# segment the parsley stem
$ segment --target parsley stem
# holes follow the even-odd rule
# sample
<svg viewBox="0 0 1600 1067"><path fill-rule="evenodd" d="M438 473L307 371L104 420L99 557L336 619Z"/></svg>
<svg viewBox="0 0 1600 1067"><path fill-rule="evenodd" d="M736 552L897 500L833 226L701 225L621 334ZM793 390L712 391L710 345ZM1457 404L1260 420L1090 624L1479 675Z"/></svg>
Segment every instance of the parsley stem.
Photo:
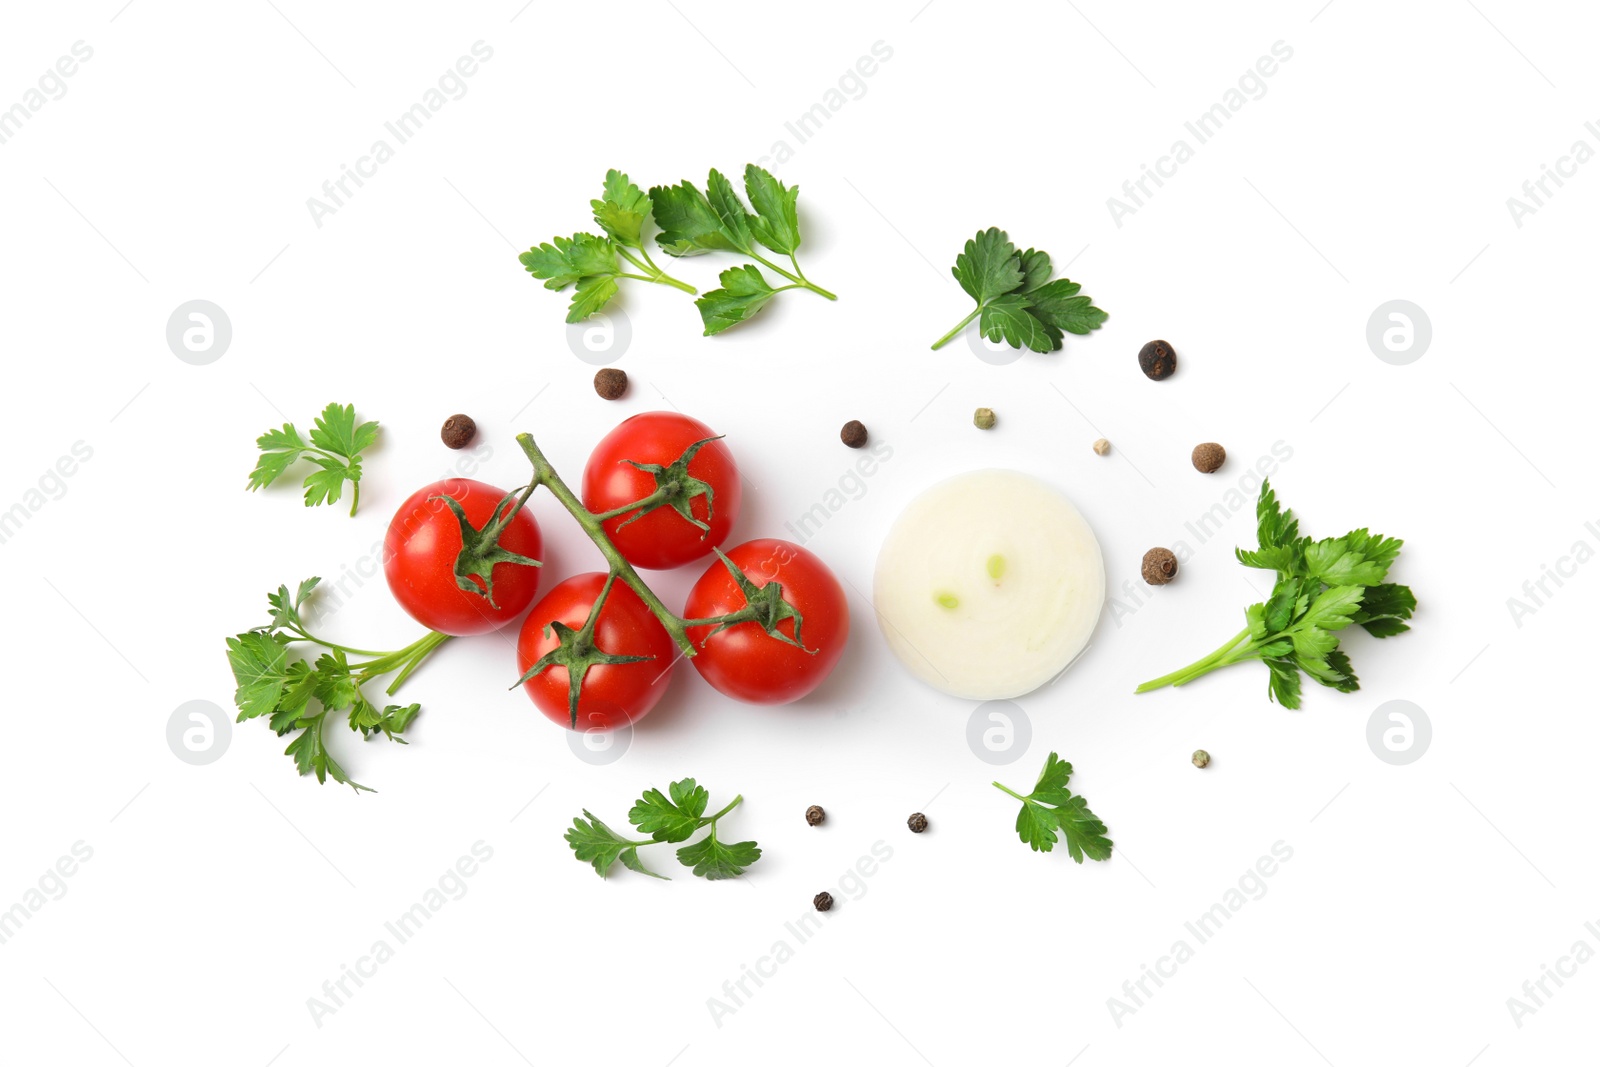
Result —
<svg viewBox="0 0 1600 1067"><path fill-rule="evenodd" d="M799 271L798 262L795 263L795 274L773 263L752 250L750 256L773 271L790 280L795 285L783 287L775 291L782 291L786 289L798 287L810 290L830 300L837 300L837 295L810 282Z"/></svg>
<svg viewBox="0 0 1600 1067"><path fill-rule="evenodd" d="M1139 685L1134 692L1143 693L1168 686L1179 686L1221 667L1230 665L1250 656L1255 650L1254 643L1247 643L1242 651L1238 646L1250 637L1250 628L1246 627L1214 652L1188 666Z"/></svg>
<svg viewBox="0 0 1600 1067"><path fill-rule="evenodd" d="M1030 799L1019 794L997 781L991 783L997 788L1025 804L1032 803Z"/></svg>
<svg viewBox="0 0 1600 1067"><path fill-rule="evenodd" d="M436 648L451 639L451 635L433 631L409 647L415 650L399 673L385 691L387 695L393 696L414 670L421 665Z"/></svg>
<svg viewBox="0 0 1600 1067"><path fill-rule="evenodd" d="M668 275L657 266L642 247L638 250L645 256L643 262L636 258L624 247L619 244L615 246L618 252L631 263L646 273L642 275L637 275L624 273L618 276L669 285L692 295L698 295L697 290L692 286Z"/></svg>
<svg viewBox="0 0 1600 1067"><path fill-rule="evenodd" d="M290 630L298 636L290 639L310 641L328 649L340 651L350 655L382 657L392 653L371 650L359 649L330 642L314 636L307 631L303 626L291 625Z"/></svg>
<svg viewBox="0 0 1600 1067"><path fill-rule="evenodd" d="M836 294L810 283L805 277L799 265L795 254L791 251L790 258L796 273L805 287L831 300L837 300Z"/></svg>
<svg viewBox="0 0 1600 1067"><path fill-rule="evenodd" d="M932 350L938 350L962 332L981 312L981 306L964 318L952 329L931 346Z"/></svg>
<svg viewBox="0 0 1600 1067"><path fill-rule="evenodd" d="M722 817L727 814L740 804L742 803L742 794L738 795L723 808L713 815L708 818L703 818L701 822L702 826L709 824L714 825Z"/></svg>

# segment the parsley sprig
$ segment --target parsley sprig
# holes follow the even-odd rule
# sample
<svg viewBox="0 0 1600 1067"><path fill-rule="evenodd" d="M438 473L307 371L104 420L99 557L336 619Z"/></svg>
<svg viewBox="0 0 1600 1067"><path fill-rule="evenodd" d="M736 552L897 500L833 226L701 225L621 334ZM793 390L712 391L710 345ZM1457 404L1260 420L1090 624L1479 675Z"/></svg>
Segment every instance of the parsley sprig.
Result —
<svg viewBox="0 0 1600 1067"><path fill-rule="evenodd" d="M377 440L378 423L374 421L357 424L354 406L330 403L315 421L308 440L289 422L280 429L268 430L256 440L261 454L249 477L247 488L252 491L271 484L301 457L307 458L319 468L306 476L303 482L306 507L336 502L341 498L344 481L350 482L352 499L350 514L354 517L359 503L359 484L362 473L361 454Z"/></svg>
<svg viewBox="0 0 1600 1067"><path fill-rule="evenodd" d="M1081 865L1085 856L1097 861L1109 859L1114 843L1105 836L1107 828L1089 809L1084 797L1072 793L1066 788L1074 768L1051 751L1031 793L1024 796L995 781L992 785L1023 803L1015 824L1019 838L1035 852L1051 852L1060 838L1064 839L1069 855Z"/></svg>
<svg viewBox="0 0 1600 1067"><path fill-rule="evenodd" d="M720 288L708 292L695 301L703 320L705 337L715 335L755 316L778 293L793 289L806 289L833 301L837 295L809 281L798 264L797 253L802 241L797 210L798 187L786 186L765 169L750 163L744 171L744 187L754 213L747 209L730 180L714 168L709 171L705 192L689 181L651 188L649 195L661 230L656 239L663 249L675 257L695 256L714 251L730 251L744 254L790 282L774 288L755 265L748 264L727 269L719 275ZM762 256L759 247L789 259L791 271Z"/></svg>
<svg viewBox="0 0 1600 1067"><path fill-rule="evenodd" d="M1269 670L1269 697L1290 710L1301 706L1301 672L1323 685L1348 694L1360 687L1347 654L1339 647L1339 632L1357 624L1378 639L1406 632L1417 601L1409 587L1384 581L1404 542L1359 528L1340 537L1317 540L1300 535L1298 521L1289 509L1281 508L1269 482L1263 482L1257 506L1259 548L1235 550L1238 560L1247 566L1277 571L1277 580L1270 598L1246 609L1247 626L1217 650L1189 666L1138 686L1136 693L1185 684L1212 671L1250 660L1261 660Z"/></svg>
<svg viewBox="0 0 1600 1067"><path fill-rule="evenodd" d="M360 732L364 740L380 732L392 742L406 743L403 735L420 711L420 704L377 706L368 699L361 686L379 676L399 672L386 691L391 697L430 653L450 637L433 631L404 648L386 653L348 647L312 635L301 612L321 580L315 576L300 583L293 595L286 585L268 595L271 622L227 639L228 659L236 680L237 721L265 717L279 737L293 735L285 753L293 758L300 775L314 774L320 784L330 778L359 792L373 790L352 780L328 750L325 726L342 711L351 730ZM314 661L290 655L292 644L309 642L326 649Z"/></svg>
<svg viewBox="0 0 1600 1067"><path fill-rule="evenodd" d="M1053 269L1048 253L1033 249L1019 252L1004 231L992 227L979 232L967 242L951 271L965 291L978 303L976 308L930 347L936 351L962 332L976 317L982 334L989 341L1004 341L1012 347L1044 352L1059 350L1063 345L1063 332L1084 335L1104 324L1108 314L1093 305L1090 297L1080 295L1081 285L1063 277L1052 280Z"/></svg>
<svg viewBox="0 0 1600 1067"><path fill-rule="evenodd" d="M761 858L761 850L754 841L727 843L718 837L718 822L743 801L739 795L714 814L706 816L710 793L692 777L671 783L666 794L655 788L647 789L628 812L628 820L638 831L651 835L643 840L623 837L586 809L582 818L576 818L564 836L579 861L589 863L603 879L619 861L627 869L666 881L665 877L645 867L637 851L648 844L685 842L701 829L709 827L708 835L676 851L679 861L696 875L712 881L737 877Z"/></svg>
<svg viewBox="0 0 1600 1067"><path fill-rule="evenodd" d="M519 255L519 260L531 275L545 281L545 288L557 291L576 285L565 321L574 324L600 311L619 291L619 279L631 279L667 285L693 295L695 288L666 274L651 260L643 234L652 213L651 198L630 181L629 177L615 168L607 171L601 199L590 201L595 222L604 232L604 236L581 232L542 243ZM624 260L639 273L630 272L620 261Z"/></svg>

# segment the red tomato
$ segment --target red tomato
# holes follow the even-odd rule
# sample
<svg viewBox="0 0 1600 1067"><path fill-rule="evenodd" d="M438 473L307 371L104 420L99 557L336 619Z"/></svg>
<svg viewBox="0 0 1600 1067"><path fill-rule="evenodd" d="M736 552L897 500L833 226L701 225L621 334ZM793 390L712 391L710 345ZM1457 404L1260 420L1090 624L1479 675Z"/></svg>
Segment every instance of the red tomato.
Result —
<svg viewBox="0 0 1600 1067"><path fill-rule="evenodd" d="M699 560L727 538L741 507L741 484L736 464L724 441L716 440L703 445L687 465L687 475L710 486L710 498L703 494L688 498L690 513L711 528L703 531L666 504L631 522L629 513L604 521L603 529L624 558L637 567L661 570ZM702 422L674 412L651 412L630 417L608 434L594 449L585 468L582 492L584 507L598 515L648 497L658 489L657 477L628 463L653 464L668 469L691 445L717 435Z"/></svg>
<svg viewBox="0 0 1600 1067"><path fill-rule="evenodd" d="M825 679L840 659L849 636L849 614L845 595L836 577L816 555L797 545L777 539L758 539L738 546L725 553L758 589L776 581L781 586L783 599L804 617L798 639L807 651L768 635L759 623L747 620L710 637L714 626L696 627L689 630L699 652L690 660L714 689L747 703L784 704L810 693ZM684 617L703 620L732 613L746 606L746 598L721 559L712 563L690 591ZM778 633L796 637L795 620L790 617L777 624Z"/></svg>
<svg viewBox="0 0 1600 1067"><path fill-rule="evenodd" d="M649 712L665 692L678 651L670 635L633 590L619 581L614 582L599 617L592 641L602 653L652 658L629 663L592 665L584 675L578 707L578 730L609 730L638 720ZM519 672L524 673L560 643L549 623L560 622L575 630L581 630L606 580L604 573L587 573L571 577L554 587L537 603L522 625L517 650ZM523 686L544 715L560 725L571 727L568 668L556 663L526 681Z"/></svg>
<svg viewBox="0 0 1600 1067"><path fill-rule="evenodd" d="M384 546L385 575L392 593L401 606L422 625L445 634L463 636L490 632L515 619L536 597L540 568L506 562L497 563L491 571L494 605L485 597L459 588L453 570L462 545L461 524L445 502L429 499L446 494L458 501L471 524L480 530L492 517L506 492L482 482L453 477L421 488L401 505L387 529ZM536 560L541 559L542 543L538 525L532 513L524 506L498 538L501 548Z"/></svg>

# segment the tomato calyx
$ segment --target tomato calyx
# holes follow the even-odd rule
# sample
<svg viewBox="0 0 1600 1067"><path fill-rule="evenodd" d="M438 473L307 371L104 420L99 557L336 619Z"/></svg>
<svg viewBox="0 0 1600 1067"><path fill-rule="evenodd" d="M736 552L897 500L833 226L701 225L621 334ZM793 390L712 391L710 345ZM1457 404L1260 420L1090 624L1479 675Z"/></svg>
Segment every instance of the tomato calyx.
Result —
<svg viewBox="0 0 1600 1067"><path fill-rule="evenodd" d="M459 501L446 493L430 497L430 501L442 501L453 512L460 526L462 548L455 561L453 571L458 588L485 597L492 608L499 608L494 599L492 574L495 566L500 563L540 567L542 562L505 549L499 543L499 538L515 517L538 484L536 479L522 490L509 493L497 504L489 520L480 529L472 525Z"/></svg>
<svg viewBox="0 0 1600 1067"><path fill-rule="evenodd" d="M521 685L553 666L563 666L568 672L568 703L572 729L577 729L579 700L584 679L590 668L599 665L617 665L652 660L652 656L622 655L604 652L594 643L594 635L599 618L617 575L610 572L582 627L576 630L558 620L552 620L545 629L546 633L554 633L559 643L533 664L511 688Z"/></svg>
<svg viewBox="0 0 1600 1067"><path fill-rule="evenodd" d="M813 656L819 650L806 647L802 642L803 614L784 598L781 583L771 581L759 587L719 548L713 548L717 556L727 568L737 587L746 600L746 606L734 612L706 619L685 620L685 626L694 627L716 624L714 628L701 643L702 647L713 637L731 627L746 622L755 622L770 637L791 645ZM786 619L794 619L794 637L782 632L778 627Z"/></svg>
<svg viewBox="0 0 1600 1067"><path fill-rule="evenodd" d="M688 446L680 456L668 465L624 460L631 466L654 477L657 487L655 491L637 501L595 516L601 522L623 515L630 516L616 527L620 529L666 505L702 532L702 540L710 531L710 525L694 516L691 502L702 495L706 501L707 519L714 514L714 490L710 484L689 474L688 465L705 445L722 439L722 434L697 441Z"/></svg>

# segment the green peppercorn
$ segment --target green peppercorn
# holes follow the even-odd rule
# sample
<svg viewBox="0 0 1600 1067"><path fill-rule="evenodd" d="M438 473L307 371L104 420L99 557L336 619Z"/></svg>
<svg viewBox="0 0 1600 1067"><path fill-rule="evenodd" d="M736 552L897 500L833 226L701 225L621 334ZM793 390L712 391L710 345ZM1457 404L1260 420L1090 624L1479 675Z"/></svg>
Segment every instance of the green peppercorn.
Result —
<svg viewBox="0 0 1600 1067"><path fill-rule="evenodd" d="M1194 752L1192 758L1193 765L1198 768L1205 768L1209 763L1211 758L1209 754L1206 750L1201 749Z"/></svg>
<svg viewBox="0 0 1600 1067"><path fill-rule="evenodd" d="M979 407L974 411L973 422L976 427L982 430L990 430L996 425L997 419L995 412L989 407Z"/></svg>

